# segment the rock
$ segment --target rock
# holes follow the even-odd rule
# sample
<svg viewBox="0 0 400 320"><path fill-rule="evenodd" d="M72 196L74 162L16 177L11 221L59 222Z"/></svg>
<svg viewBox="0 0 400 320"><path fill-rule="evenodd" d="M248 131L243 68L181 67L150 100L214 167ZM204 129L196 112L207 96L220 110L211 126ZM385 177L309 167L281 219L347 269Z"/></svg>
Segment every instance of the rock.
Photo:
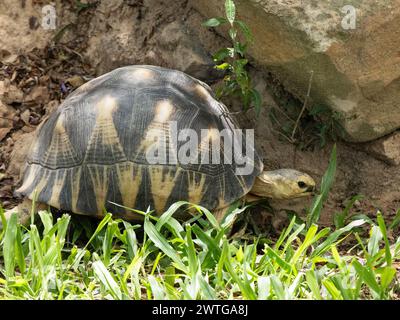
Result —
<svg viewBox="0 0 400 320"><path fill-rule="evenodd" d="M25 161L30 148L34 138L34 134L30 133L25 133L19 132L13 136L14 144L11 154L10 159L9 165L7 169L7 174L11 176L16 177L16 179L20 178Z"/></svg>
<svg viewBox="0 0 400 320"><path fill-rule="evenodd" d="M160 54L165 61L173 62L173 68L180 70L198 79L211 82L215 80L223 78L223 73L214 68L214 63L211 56L206 52L194 35L190 33L183 24L177 21L174 21L164 27L158 38L158 42L160 46L159 56Z"/></svg>
<svg viewBox="0 0 400 320"><path fill-rule="evenodd" d="M13 64L18 59L18 55L17 54L13 54L8 51L4 49L1 49L0 52L0 60L2 63L9 64Z"/></svg>
<svg viewBox="0 0 400 320"><path fill-rule="evenodd" d="M165 21L165 17L172 16L184 16L184 9L181 3L170 1L166 3L155 1L149 1L145 3L138 2L136 5L128 6L121 0L101 1L95 11L88 31L89 39L85 56L89 58L98 75L103 74L118 67L135 64L152 64L180 70L200 79L213 81L222 77L222 73L213 68L214 64L211 55L205 51L201 44L182 19L170 21Z"/></svg>
<svg viewBox="0 0 400 320"><path fill-rule="evenodd" d="M92 66L94 66L98 75L103 74L121 66L136 63L140 54L145 54L141 48L143 44L143 37L151 30L144 30L143 35L135 33L135 29L140 28L141 24L137 19L137 8L124 6L122 0L112 0L110 1L101 1L94 12L88 32L88 47L84 55L90 60Z"/></svg>
<svg viewBox="0 0 400 320"><path fill-rule="evenodd" d="M7 106L0 102L0 141L3 140L13 127L14 118L15 114L15 110L11 107Z"/></svg>
<svg viewBox="0 0 400 320"><path fill-rule="evenodd" d="M312 70L314 74L311 93L311 102L328 106L341 114L346 140L357 142L370 141L388 134L400 127L399 103L400 99L400 11L399 0L390 0L379 2L369 0L363 1L349 0L345 4L350 6L345 7L343 2L326 1L280 0L247 0L236 2L237 17L248 25L254 35L254 42L249 48L249 53L258 64L274 74L285 85L287 89L300 98L304 99ZM206 19L218 16L224 16L224 1L214 0L191 0L191 5L201 12ZM348 8L355 8L355 29L351 29L351 11L347 12ZM216 28L224 37L228 34L226 28Z"/></svg>
<svg viewBox="0 0 400 320"><path fill-rule="evenodd" d="M365 151L376 158L385 162L391 165L400 165L400 132L395 132L395 133L372 142L367 144L365 148Z"/></svg>
<svg viewBox="0 0 400 320"><path fill-rule="evenodd" d="M0 48L7 51L10 54L6 61L13 60L15 54L29 51L36 47L39 48L43 48L48 42L54 34L54 30L48 30L42 27L41 22L43 17L42 8L47 4L43 2L43 5L33 4L38 1L26 1L2 0L0 3Z"/></svg>

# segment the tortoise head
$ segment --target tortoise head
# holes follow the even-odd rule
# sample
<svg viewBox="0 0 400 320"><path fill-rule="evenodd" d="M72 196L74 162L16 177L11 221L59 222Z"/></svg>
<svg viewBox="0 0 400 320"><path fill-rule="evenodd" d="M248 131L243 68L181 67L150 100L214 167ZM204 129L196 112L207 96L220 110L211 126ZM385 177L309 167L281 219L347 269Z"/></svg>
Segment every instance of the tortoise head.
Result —
<svg viewBox="0 0 400 320"><path fill-rule="evenodd" d="M305 173L303 173L293 169L278 169L280 170L268 171L263 171L256 179L250 193L262 197L277 199L291 199L309 196L313 194L315 189L315 182L312 177Z"/></svg>

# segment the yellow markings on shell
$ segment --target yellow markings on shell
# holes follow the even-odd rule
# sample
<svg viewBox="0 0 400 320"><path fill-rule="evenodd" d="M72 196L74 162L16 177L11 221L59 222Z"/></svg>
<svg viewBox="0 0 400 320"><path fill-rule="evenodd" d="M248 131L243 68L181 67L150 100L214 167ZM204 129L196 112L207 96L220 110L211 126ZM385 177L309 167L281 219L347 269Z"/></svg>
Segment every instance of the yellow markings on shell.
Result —
<svg viewBox="0 0 400 320"><path fill-rule="evenodd" d="M97 120L108 120L112 119L112 114L117 108L117 103L116 99L111 96L108 95L104 97L97 103L96 107L97 111Z"/></svg>
<svg viewBox="0 0 400 320"><path fill-rule="evenodd" d="M95 87L99 82L99 80L109 76L108 74L104 74L100 76L85 83L80 86L76 89L76 92L82 93L80 92L86 92Z"/></svg>
<svg viewBox="0 0 400 320"><path fill-rule="evenodd" d="M66 179L66 172L64 171L58 170L56 173L55 181L53 186L52 188L52 192L50 200L49 199L48 204L56 208L60 209L60 195Z"/></svg>
<svg viewBox="0 0 400 320"><path fill-rule="evenodd" d="M239 175L233 175L237 180L241 187L244 191L242 192L246 193L252 188L248 186L247 186L245 182L244 177Z"/></svg>
<svg viewBox="0 0 400 320"><path fill-rule="evenodd" d="M33 139L34 142L33 143L31 147L30 146L30 150L28 156L28 157L32 157L31 158L38 155L39 149L39 145L37 137L37 132L36 135Z"/></svg>
<svg viewBox="0 0 400 320"><path fill-rule="evenodd" d="M200 84L196 84L194 89L196 94L200 97L205 100L207 100L211 98L211 96L208 90L201 85Z"/></svg>
<svg viewBox="0 0 400 320"><path fill-rule="evenodd" d="M26 193L26 192L34 182L36 175L37 177L39 167L35 164L31 164L30 167L29 174L25 179L24 177L23 185L15 191L22 193Z"/></svg>
<svg viewBox="0 0 400 320"><path fill-rule="evenodd" d="M168 121L172 113L174 112L175 108L171 102L172 101L166 100L162 100L158 102L157 103L155 109L155 116L153 121L156 122L160 123L164 123Z"/></svg>
<svg viewBox="0 0 400 320"><path fill-rule="evenodd" d="M67 133L64 126L65 116L64 114L60 114L55 126L52 139L50 145L44 154L43 159L46 164L56 166L60 159L67 160L65 161L72 164L78 162L79 160L75 151L70 141Z"/></svg>
<svg viewBox="0 0 400 320"><path fill-rule="evenodd" d="M223 208L230 204L225 202L225 190L226 186L225 177L226 176L222 175L219 180L220 188L219 188L221 191L219 197L219 201L217 207L218 208Z"/></svg>
<svg viewBox="0 0 400 320"><path fill-rule="evenodd" d="M204 189L206 178L206 176L192 171L188 171L187 173L188 177L188 192L189 202L196 204L199 204L202 198L204 193ZM200 180L196 182L196 175L200 175Z"/></svg>
<svg viewBox="0 0 400 320"><path fill-rule="evenodd" d="M51 170L46 169L42 170L41 174L41 178L40 180L36 185L32 192L28 197L32 200L35 195L35 193L38 197L40 194L47 185L49 181L50 171Z"/></svg>
<svg viewBox="0 0 400 320"><path fill-rule="evenodd" d="M90 154L89 150L103 149L106 147L110 147L112 152L116 159L121 160L126 158L115 127L113 120L113 114L118 108L117 100L111 96L107 95L98 102L96 106L96 122L91 136L89 140L87 149L86 153L86 157Z"/></svg>
<svg viewBox="0 0 400 320"><path fill-rule="evenodd" d="M76 172L73 172L76 170L72 170L70 184L72 189L71 192L71 203L72 211L76 213L78 213L79 212L77 207L78 199L79 201L80 189L81 171L81 167L77 167Z"/></svg>
<svg viewBox="0 0 400 320"><path fill-rule="evenodd" d="M98 103L97 108L97 116L95 128L96 134L99 134L100 142L105 145L111 145L119 151L123 153L123 149L120 143L116 129L114 125L112 115L118 108L116 99L110 96L106 96Z"/></svg>
<svg viewBox="0 0 400 320"><path fill-rule="evenodd" d="M205 135L203 132L201 136L202 138L199 145L199 149L203 151L209 151L210 149L210 143L211 145L215 145L219 148L220 140L221 138L218 129L214 128L208 128Z"/></svg>
<svg viewBox="0 0 400 320"><path fill-rule="evenodd" d="M157 213L163 213L166 208L167 201L171 194L175 186L176 179L179 174L176 172L176 168L172 168L165 172L167 169L161 166L153 166L148 168L151 184L151 191L155 207Z"/></svg>
<svg viewBox="0 0 400 320"><path fill-rule="evenodd" d="M92 88L93 88L93 84L89 81L90 82L87 82L83 84L78 88L77 87L77 91L82 92L87 91Z"/></svg>
<svg viewBox="0 0 400 320"><path fill-rule="evenodd" d="M118 184L124 206L135 210L136 199L138 194L142 179L143 174L142 173L142 167L129 163L122 164L117 164L116 169L118 180Z"/></svg>
<svg viewBox="0 0 400 320"><path fill-rule="evenodd" d="M139 147L138 151L138 155L143 152L147 152L149 149L149 147L154 147L156 142L160 143L164 142L169 134L169 128L168 121L175 110L175 108L171 101L165 99L157 102L155 106L155 114L153 120L149 125L147 129L146 133Z"/></svg>
<svg viewBox="0 0 400 320"><path fill-rule="evenodd" d="M108 167L100 165L87 165L91 181L93 186L94 194L96 198L96 202L98 213L99 215L104 210L105 204L108 188L109 178L108 180L109 175L109 171Z"/></svg>
<svg viewBox="0 0 400 320"><path fill-rule="evenodd" d="M220 139L220 133L218 129L216 128L211 128L211 127L207 130L207 134L206 136L209 141L214 142Z"/></svg>
<svg viewBox="0 0 400 320"><path fill-rule="evenodd" d="M155 73L151 70L143 68L138 68L134 70L133 70L130 76L133 78L131 79L140 80L146 80L153 79L155 75Z"/></svg>

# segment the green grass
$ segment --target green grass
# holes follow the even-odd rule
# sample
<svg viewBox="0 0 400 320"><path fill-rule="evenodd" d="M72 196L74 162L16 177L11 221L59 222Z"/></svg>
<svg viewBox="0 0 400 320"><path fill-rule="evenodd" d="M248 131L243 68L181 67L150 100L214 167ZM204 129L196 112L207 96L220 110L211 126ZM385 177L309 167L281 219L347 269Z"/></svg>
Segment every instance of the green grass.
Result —
<svg viewBox="0 0 400 320"><path fill-rule="evenodd" d="M64 214L55 221L51 213L41 211L36 223L27 228L19 224L14 214L7 222L0 206L0 214L4 227L0 234L0 299L251 299L399 299L400 238L394 241L392 235L400 224L400 210L388 227L379 211L375 222L365 215L350 216L350 209L356 198L351 199L344 210L336 215L334 228L320 228L317 224L323 210L323 205L334 180L336 164L336 148L334 148L319 191L310 207L306 221L294 215L288 225L273 242L269 236L254 233L238 239L230 236L237 215L252 214L245 208L233 208L221 223L217 221L209 210L194 205L197 213L190 221L182 222L174 218L174 213L188 203L184 202L175 203L160 217L154 217L151 212L140 212L145 218L140 226L113 217L108 212L102 221L91 224L86 217Z"/></svg>
<svg viewBox="0 0 400 320"><path fill-rule="evenodd" d="M52 215L44 211L40 213L40 232L35 224L26 229L18 224L15 216L9 220L5 229L0 236L0 298L5 299L340 299L396 299L399 293L399 281L395 266L400 256L400 239L390 245L387 236L387 228L380 214L376 222L369 225L369 236L363 240L357 232L368 223L360 218L339 229L320 228L314 223L307 229L305 224L298 224L295 216L275 242L267 244L259 238L244 242L226 237L230 227L229 222L219 224L206 212L197 207L201 212L196 222L182 223L173 218L172 214L182 203L177 203L157 220L146 212L143 228L118 219L113 220L110 213L100 222L87 243L70 242L71 217L66 214L54 221ZM346 252L338 250L342 240L353 236L358 242ZM144 232L139 240L138 231Z"/></svg>

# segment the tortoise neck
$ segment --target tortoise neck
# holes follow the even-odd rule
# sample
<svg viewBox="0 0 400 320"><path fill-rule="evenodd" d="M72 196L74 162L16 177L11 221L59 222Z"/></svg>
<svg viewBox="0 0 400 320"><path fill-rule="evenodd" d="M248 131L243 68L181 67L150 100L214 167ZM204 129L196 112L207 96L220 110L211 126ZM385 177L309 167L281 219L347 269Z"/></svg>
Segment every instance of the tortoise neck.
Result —
<svg viewBox="0 0 400 320"><path fill-rule="evenodd" d="M257 176L251 189L249 193L258 197L267 198L274 198L274 194L273 189L274 182L271 175L270 176L270 171L264 171L258 176Z"/></svg>

